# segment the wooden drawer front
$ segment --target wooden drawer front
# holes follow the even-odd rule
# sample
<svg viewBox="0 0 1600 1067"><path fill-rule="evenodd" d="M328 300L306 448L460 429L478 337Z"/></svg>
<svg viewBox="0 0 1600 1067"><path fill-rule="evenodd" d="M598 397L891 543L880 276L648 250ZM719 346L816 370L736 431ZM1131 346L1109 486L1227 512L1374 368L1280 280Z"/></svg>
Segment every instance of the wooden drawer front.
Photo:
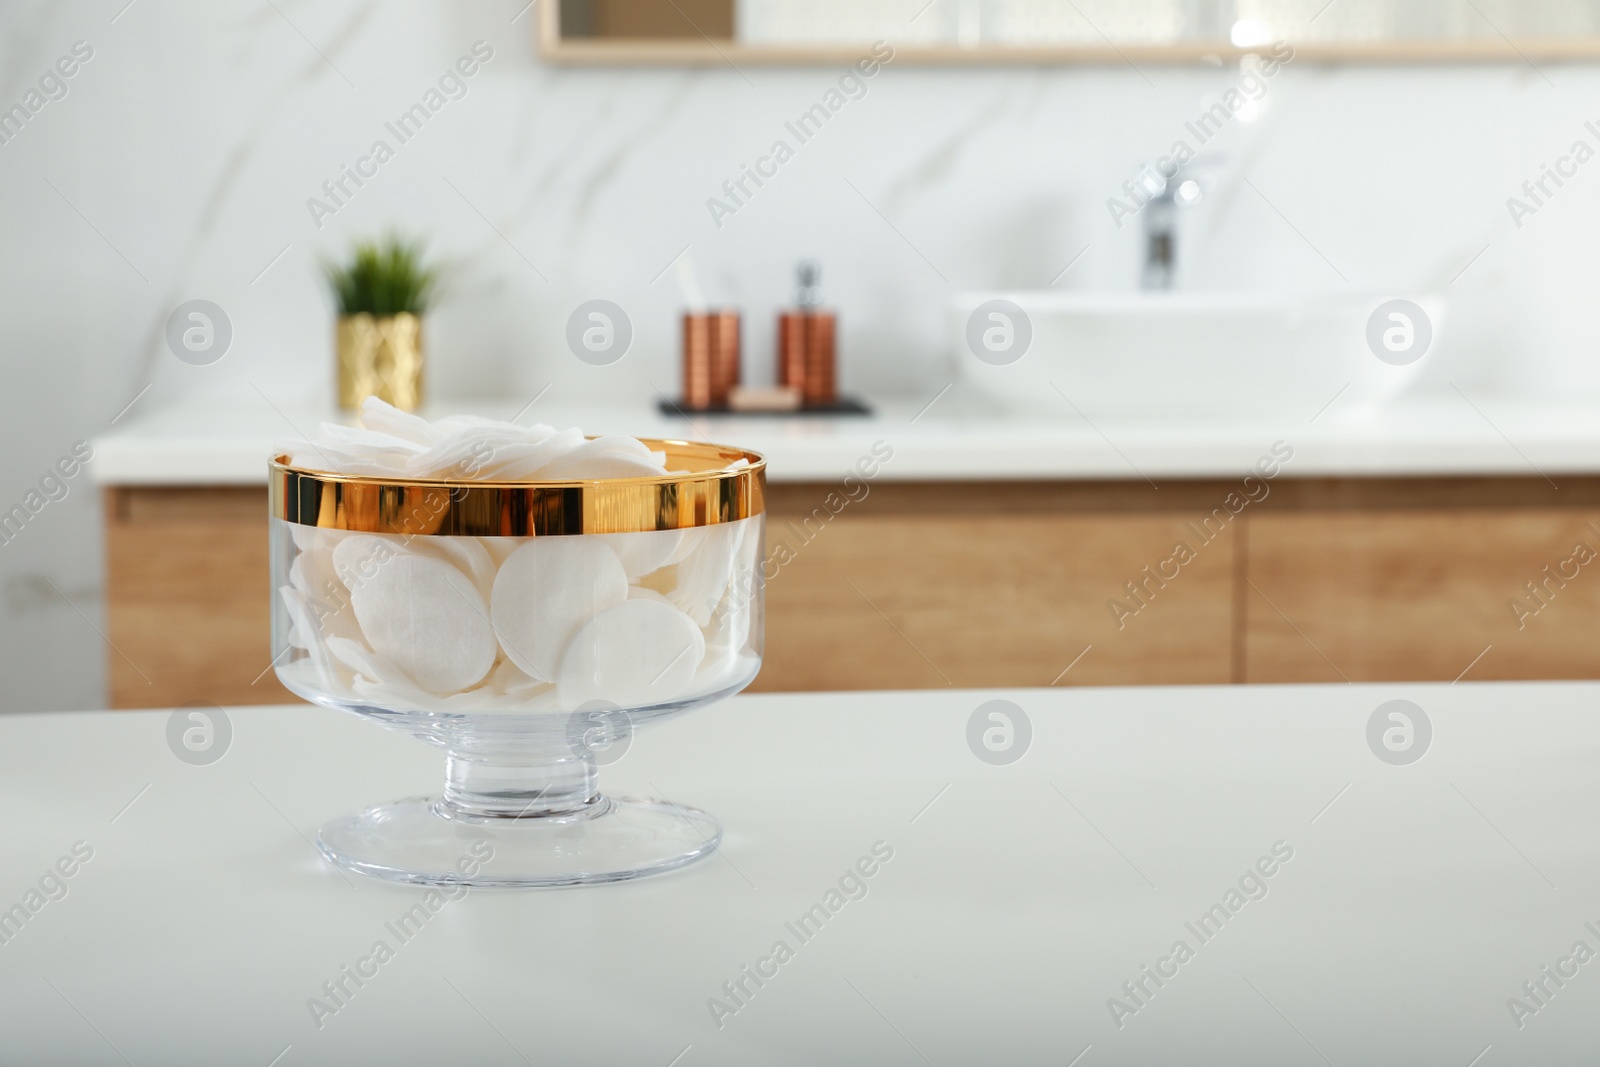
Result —
<svg viewBox="0 0 1600 1067"><path fill-rule="evenodd" d="M1151 581L1149 603L1119 625L1107 603L1114 598L1134 607L1124 583L1143 579L1143 569L1170 559L1175 542L1199 543L1180 515L1140 513L967 515L844 514L806 536L797 513L774 512L769 516L766 655L754 690L827 690L1179 683L1217 683L1230 681L1232 534L1223 532L1161 588ZM1064 676L1060 673L1089 645L1091 649ZM793 552L785 563L780 543Z"/></svg>
<svg viewBox="0 0 1600 1067"><path fill-rule="evenodd" d="M1245 514L1206 543L1192 524L1214 491L1200 486L1170 511L1153 510L1137 490L1121 490L1124 507L1094 508L1103 488L994 486L959 494L937 487L875 489L872 498L820 523L809 509L815 487L781 487L769 516L766 662L755 690L801 690L1392 680L1474 679L1600 678L1600 507L1319 507ZM198 699L223 704L292 701L269 670L268 543L264 489L117 489L107 493L108 607L111 702L114 707L164 707ZM1187 563L1172 563L1179 542L1194 554Z"/></svg>
<svg viewBox="0 0 1600 1067"><path fill-rule="evenodd" d="M270 660L267 502L265 489L208 488L204 489L115 489L106 494L107 594L108 636L116 648L109 653L111 707L167 707L198 699L222 705L295 702L267 667Z"/></svg>
<svg viewBox="0 0 1600 1067"><path fill-rule="evenodd" d="M1468 679L1600 678L1600 557L1580 564L1574 550L1582 542L1590 553L1600 553L1600 530L1588 524L1600 514L1586 509L1527 508L1516 511L1455 509L1256 515L1249 524L1246 560L1244 671L1250 682L1402 680L1454 680L1472 664ZM1528 594L1530 580L1540 589L1540 600ZM1510 606L1514 599L1526 605L1522 616Z"/></svg>

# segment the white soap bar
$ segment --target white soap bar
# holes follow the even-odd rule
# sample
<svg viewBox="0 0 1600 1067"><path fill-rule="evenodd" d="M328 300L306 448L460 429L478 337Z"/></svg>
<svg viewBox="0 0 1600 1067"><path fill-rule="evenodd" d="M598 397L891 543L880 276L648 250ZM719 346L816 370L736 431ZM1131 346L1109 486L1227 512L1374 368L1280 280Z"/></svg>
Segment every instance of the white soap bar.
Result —
<svg viewBox="0 0 1600 1067"><path fill-rule="evenodd" d="M690 685L704 652L704 640L700 630L687 615L668 605L642 598L629 600L590 619L574 636L559 667L558 693L563 706L575 709L591 701L605 701L623 708L635 708L666 701L682 694Z"/></svg>
<svg viewBox="0 0 1600 1067"><path fill-rule="evenodd" d="M576 535L534 538L512 553L501 565L492 590L491 608L494 630L505 653L523 672L536 679L553 682L566 646L579 626L597 613L627 600L628 579L614 551L594 538Z"/></svg>
<svg viewBox="0 0 1600 1067"><path fill-rule="evenodd" d="M356 616L372 650L397 664L421 687L435 693L448 693L471 687L486 675L496 659L496 646L485 600L470 580L453 566L421 554L400 553L382 562L350 592Z"/></svg>

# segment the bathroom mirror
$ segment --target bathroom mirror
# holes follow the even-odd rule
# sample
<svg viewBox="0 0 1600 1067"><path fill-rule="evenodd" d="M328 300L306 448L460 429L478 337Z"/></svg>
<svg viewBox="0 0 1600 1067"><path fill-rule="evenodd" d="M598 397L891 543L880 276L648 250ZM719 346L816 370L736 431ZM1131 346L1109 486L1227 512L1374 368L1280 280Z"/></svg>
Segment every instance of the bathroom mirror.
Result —
<svg viewBox="0 0 1600 1067"><path fill-rule="evenodd" d="M1288 41L1299 59L1370 61L1508 61L1522 63L1600 57L1600 0L550 0L538 5L541 52L553 61L596 64L798 64L851 62L880 39L894 48L895 61L956 64L1206 62L1269 49L1274 41Z"/></svg>

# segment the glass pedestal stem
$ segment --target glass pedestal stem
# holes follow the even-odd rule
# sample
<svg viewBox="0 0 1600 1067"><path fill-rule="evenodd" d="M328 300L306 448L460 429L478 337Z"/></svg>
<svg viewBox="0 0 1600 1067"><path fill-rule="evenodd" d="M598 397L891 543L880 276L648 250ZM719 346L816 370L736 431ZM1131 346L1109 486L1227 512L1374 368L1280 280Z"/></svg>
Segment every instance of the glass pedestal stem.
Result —
<svg viewBox="0 0 1600 1067"><path fill-rule="evenodd" d="M474 819L507 819L591 816L603 814L610 803L599 793L597 769L592 754L505 751L481 752L454 750L447 753L445 789L439 801L441 816Z"/></svg>

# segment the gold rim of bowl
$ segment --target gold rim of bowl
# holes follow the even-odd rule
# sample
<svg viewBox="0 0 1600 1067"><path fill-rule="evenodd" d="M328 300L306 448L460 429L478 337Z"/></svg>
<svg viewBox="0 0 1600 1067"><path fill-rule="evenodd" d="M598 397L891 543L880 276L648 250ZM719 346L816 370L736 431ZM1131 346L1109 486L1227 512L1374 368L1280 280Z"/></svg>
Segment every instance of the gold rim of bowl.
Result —
<svg viewBox="0 0 1600 1067"><path fill-rule="evenodd" d="M766 460L758 453L732 446L659 439L641 439L651 450L666 452L667 474L623 479L568 481L507 481L448 479L407 479L338 474L289 464L285 454L274 456L269 465L269 505L271 517L301 526L406 536L548 536L639 532L707 527L764 513ZM747 466L730 467L743 459Z"/></svg>

